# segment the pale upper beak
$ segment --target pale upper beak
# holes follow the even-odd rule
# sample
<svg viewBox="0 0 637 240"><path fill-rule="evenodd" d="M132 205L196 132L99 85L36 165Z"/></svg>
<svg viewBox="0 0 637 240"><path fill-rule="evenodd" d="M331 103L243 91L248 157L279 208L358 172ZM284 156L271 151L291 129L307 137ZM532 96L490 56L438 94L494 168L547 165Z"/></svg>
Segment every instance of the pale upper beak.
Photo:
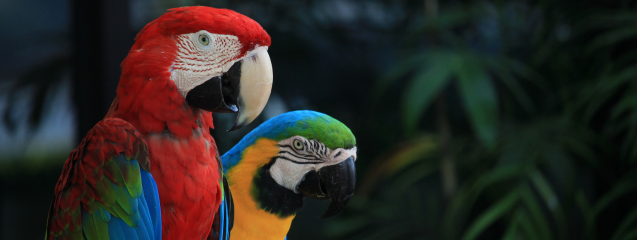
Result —
<svg viewBox="0 0 637 240"><path fill-rule="evenodd" d="M236 62L232 66L227 72L220 76L214 77L189 91L186 95L186 102L191 105L208 111L221 113L238 112L235 123L229 131L238 129L247 125L257 118L264 108L269 98L271 91L273 79L272 65L266 47L260 47L244 58Z"/></svg>

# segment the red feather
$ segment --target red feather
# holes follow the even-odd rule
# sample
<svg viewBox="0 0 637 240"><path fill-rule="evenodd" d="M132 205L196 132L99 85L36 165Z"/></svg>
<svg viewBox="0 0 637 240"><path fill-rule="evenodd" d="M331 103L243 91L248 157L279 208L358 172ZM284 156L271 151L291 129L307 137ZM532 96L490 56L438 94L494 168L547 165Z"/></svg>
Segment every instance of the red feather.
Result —
<svg viewBox="0 0 637 240"><path fill-rule="evenodd" d="M50 208L47 230L47 239L74 239L82 237L80 213L80 203L86 212L92 213L95 209L90 209L95 201L104 204L104 198L109 197L98 193L99 185L105 184L104 175L110 182L117 183L110 171L104 164L112 157L122 153L126 156L137 160L144 170L149 171L150 166L143 136L130 124L120 119L108 118L98 123L87 135L82 141L76 150L72 151L64 166L62 174L55 188L55 196Z"/></svg>
<svg viewBox="0 0 637 240"><path fill-rule="evenodd" d="M161 17L145 26L136 38L136 42L122 64L122 74L117 91L117 95L106 117L123 119L129 122L142 133L148 146L153 167L151 172L157 184L162 210L163 239L201 239L206 237L210 231L215 214L221 202L221 188L219 184L221 175L217 149L208 129L213 128L212 113L189 107L170 78L171 74L169 70L175 60L177 49L175 36L204 30L213 33L237 36L242 45L241 53L236 59L244 57L247 52L256 46L270 46L270 37L254 20L230 10L205 7L185 7L172 9Z"/></svg>

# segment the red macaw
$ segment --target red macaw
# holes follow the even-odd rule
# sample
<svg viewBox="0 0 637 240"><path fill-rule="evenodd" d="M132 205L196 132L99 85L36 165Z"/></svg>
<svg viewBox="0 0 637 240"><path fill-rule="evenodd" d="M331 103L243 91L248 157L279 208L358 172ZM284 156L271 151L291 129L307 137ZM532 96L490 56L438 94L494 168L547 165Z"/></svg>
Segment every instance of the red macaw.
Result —
<svg viewBox="0 0 637 240"><path fill-rule="evenodd" d="M128 55L122 63L122 73L114 101L104 120L97 123L67 160L55 189L55 196L49 211L46 239L186 239L227 238L228 226L231 222L229 190L225 184L218 150L208 129L213 128L212 112L239 112L233 129L247 125L259 115L269 98L272 81L272 68L267 52L271 38L256 21L230 10L205 7L184 7L171 10L142 29Z"/></svg>

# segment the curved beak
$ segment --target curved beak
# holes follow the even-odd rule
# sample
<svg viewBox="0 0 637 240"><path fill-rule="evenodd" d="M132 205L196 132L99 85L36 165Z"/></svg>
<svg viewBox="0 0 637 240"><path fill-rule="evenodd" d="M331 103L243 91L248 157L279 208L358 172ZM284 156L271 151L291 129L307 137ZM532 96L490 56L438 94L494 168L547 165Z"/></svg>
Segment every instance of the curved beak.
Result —
<svg viewBox="0 0 637 240"><path fill-rule="evenodd" d="M327 218L335 215L341 211L347 204L354 192L356 181L355 167L353 157L351 157L335 165L326 166L316 171L311 171L306 174L300 184L296 187L296 191L308 197L321 200L330 200L330 204L325 213L318 218Z"/></svg>
<svg viewBox="0 0 637 240"><path fill-rule="evenodd" d="M222 75L210 79L189 91L186 96L186 102L191 105L208 111L222 113L238 113L235 123L229 131L238 129L247 125L257 118L264 108L269 98L271 91L273 79L272 65L266 48L259 48L259 49L243 59L234 63L228 71Z"/></svg>

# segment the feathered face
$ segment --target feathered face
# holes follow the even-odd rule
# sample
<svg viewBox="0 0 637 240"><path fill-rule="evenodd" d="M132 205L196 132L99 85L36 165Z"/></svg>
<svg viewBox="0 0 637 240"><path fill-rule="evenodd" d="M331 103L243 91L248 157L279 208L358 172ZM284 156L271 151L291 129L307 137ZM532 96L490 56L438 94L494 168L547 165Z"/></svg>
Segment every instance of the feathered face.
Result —
<svg viewBox="0 0 637 240"><path fill-rule="evenodd" d="M321 113L310 111L295 111L280 115L265 122L247 135L234 147L222 157L224 168L227 172L233 193L250 191L254 200L265 210L280 216L291 216L301 207L303 196L323 200L331 200L330 206L322 217L330 217L341 211L348 202L354 191L355 185L355 162L357 158L356 140L351 131L343 124L337 120ZM254 175L249 186L243 185L247 179L251 179L248 175ZM240 186L232 187L235 183Z"/></svg>
<svg viewBox="0 0 637 240"><path fill-rule="evenodd" d="M321 142L317 140L309 140L301 136L295 136L278 142L280 151L277 161L271 166L270 171L274 180L281 185L298 193L298 189L300 182L304 179L304 175L311 171L318 171L324 167L337 165L351 158L352 162L356 160L356 156L357 148L355 147L348 149L342 148L330 149Z"/></svg>
<svg viewBox="0 0 637 240"><path fill-rule="evenodd" d="M326 218L334 215L341 211L346 204L353 193L355 186L355 168L354 163L357 157L357 147L329 149L325 144L318 140L313 139L309 140L301 136L294 136L277 142L280 148L278 156L270 167L269 172L272 177L278 184L295 192L312 198L323 200L329 199L332 203L322 218Z"/></svg>
<svg viewBox="0 0 637 240"><path fill-rule="evenodd" d="M163 64L179 93L189 105L212 112L239 112L234 129L247 125L259 115L268 100L272 84L272 67L267 50L270 44L270 37L254 20L230 10L205 7L184 7L171 10L156 20L148 24L139 34L135 45L129 54L129 57L137 51L149 53L144 59L161 58L170 60ZM157 63L164 59L156 59Z"/></svg>

